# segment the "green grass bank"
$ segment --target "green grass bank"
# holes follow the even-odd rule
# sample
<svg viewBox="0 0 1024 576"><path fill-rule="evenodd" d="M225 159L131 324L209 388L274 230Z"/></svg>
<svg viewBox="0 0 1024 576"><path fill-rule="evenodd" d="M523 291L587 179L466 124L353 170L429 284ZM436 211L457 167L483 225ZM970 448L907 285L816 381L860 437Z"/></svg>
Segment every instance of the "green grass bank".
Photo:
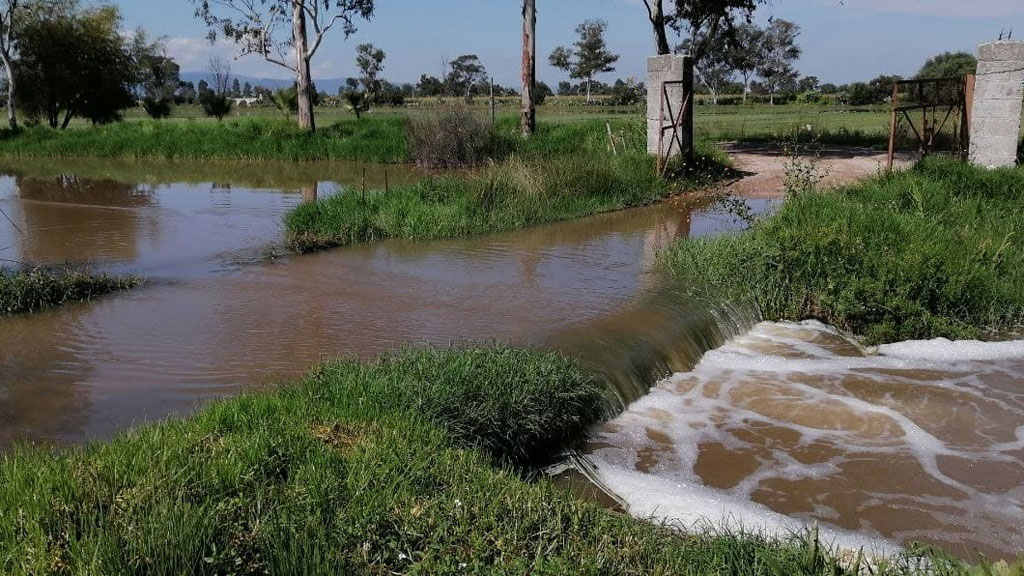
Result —
<svg viewBox="0 0 1024 576"><path fill-rule="evenodd" d="M405 131L407 119L400 117L375 117L362 120L342 119L311 134L300 130L294 121L278 118L242 118L217 122L180 121L176 122L144 120L92 127L81 127L65 130L54 130L44 127L32 127L14 132L7 130L0 133L0 157L59 157L86 156L120 158L148 158L202 160L267 160L312 161L346 160L387 163L408 162L409 150Z"/></svg>
<svg viewBox="0 0 1024 576"><path fill-rule="evenodd" d="M837 190L802 194L789 199L780 210L745 234L677 243L664 257L668 270L696 290L731 300L754 300L768 320L817 319L859 335L872 344L911 339L996 337L1022 331L1024 317L1024 169L983 170L949 160L929 159L906 171L887 174Z"/></svg>
<svg viewBox="0 0 1024 576"><path fill-rule="evenodd" d="M527 480L528 463L557 452L608 412L604 386L568 358L549 352L495 346L460 350L412 349L370 362L344 360L322 366L302 381L278 390L214 403L188 419L172 420L124 433L110 442L57 450L22 445L0 456L0 568L4 574L552 574L792 574L825 575L854 574L859 568L806 535L776 541L757 534L702 533L687 536L583 502L543 479ZM877 563L874 574L980 574L940 554L918 551Z"/></svg>
<svg viewBox="0 0 1024 576"><path fill-rule="evenodd" d="M58 306L73 302L84 301L111 293L137 287L142 280L133 276L123 276L93 273L79 270L54 270L38 268L26 270L16 270L0 269L0 316L30 312L45 308Z"/></svg>
<svg viewBox="0 0 1024 576"><path fill-rule="evenodd" d="M710 143L699 142L697 166L684 179L662 178L656 172L654 158L647 155L642 123L632 119L611 123L615 147L610 146L606 122L593 120L564 124L542 124L534 137L524 141L511 121L499 121L489 164L473 172L429 177L411 185L364 192L351 189L322 200L297 207L285 216L285 239L292 250L302 252L390 238L434 239L508 230L649 204L676 193L704 186L723 173L729 160Z"/></svg>

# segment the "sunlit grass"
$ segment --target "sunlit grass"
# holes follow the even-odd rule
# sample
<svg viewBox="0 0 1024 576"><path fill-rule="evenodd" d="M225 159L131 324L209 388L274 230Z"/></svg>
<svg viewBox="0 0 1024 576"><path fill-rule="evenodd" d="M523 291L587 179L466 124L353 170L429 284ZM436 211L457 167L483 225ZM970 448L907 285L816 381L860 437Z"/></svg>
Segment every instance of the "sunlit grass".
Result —
<svg viewBox="0 0 1024 576"><path fill-rule="evenodd" d="M881 176L834 191L801 195L787 201L781 209L747 234L678 243L666 256L667 269L698 291L705 289L725 299L754 299L767 319L818 319L860 335L872 343L934 337L971 338L1022 329L1024 317L1024 169L980 170L954 161L931 159L908 171Z"/></svg>
<svg viewBox="0 0 1024 576"><path fill-rule="evenodd" d="M304 380L279 390L214 403L188 419L167 421L125 433L111 442L60 450L21 445L0 457L0 572L7 574L457 574L775 574L842 575L870 565L853 555L840 555L809 533L780 538L710 529L690 535L607 511L570 495L543 479L531 481L532 463L567 446L608 411L604 387L574 361L554 353L490 346L456 350L412 349L371 362L343 360L319 368ZM936 552L917 552L870 564L874 575L967 575L969 568Z"/></svg>
<svg viewBox="0 0 1024 576"><path fill-rule="evenodd" d="M20 270L0 269L0 316L5 315L23 313L73 302L88 300L111 293L136 287L141 281L138 277L103 274L71 269L48 269L40 268Z"/></svg>

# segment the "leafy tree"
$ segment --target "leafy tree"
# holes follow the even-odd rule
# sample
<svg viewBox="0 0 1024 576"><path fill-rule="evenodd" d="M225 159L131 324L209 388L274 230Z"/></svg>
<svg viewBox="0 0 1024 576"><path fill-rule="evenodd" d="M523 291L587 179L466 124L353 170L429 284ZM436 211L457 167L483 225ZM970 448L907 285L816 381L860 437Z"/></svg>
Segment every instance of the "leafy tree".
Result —
<svg viewBox="0 0 1024 576"><path fill-rule="evenodd" d="M874 102L875 94L871 87L867 83L861 82L848 84L843 91L843 98L846 104L854 106L860 106L872 104Z"/></svg>
<svg viewBox="0 0 1024 576"><path fill-rule="evenodd" d="M145 33L140 30L135 37L132 50L138 69L139 83L142 93L143 108L153 119L160 119L169 116L176 99L177 93L181 86L180 66L166 55L164 44L159 41L149 42Z"/></svg>
<svg viewBox="0 0 1024 576"><path fill-rule="evenodd" d="M137 70L129 48L120 34L121 18L117 7L107 5L82 9L76 0L63 1L28 5L19 31L18 60L14 67L15 85L19 87L19 104L28 117L35 120L44 119L52 127L66 127L74 116L81 116L95 123L107 123L121 119L121 111L136 104L132 91L137 82Z"/></svg>
<svg viewBox="0 0 1024 576"><path fill-rule="evenodd" d="M820 81L816 76L807 76L800 79L798 83L798 91L803 92L818 92Z"/></svg>
<svg viewBox="0 0 1024 576"><path fill-rule="evenodd" d="M241 96L242 92L241 85L239 79L235 78L232 84L231 95L237 97Z"/></svg>
<svg viewBox="0 0 1024 576"><path fill-rule="evenodd" d="M625 81L618 79L614 84L609 91L612 98L612 104L620 106L631 106L640 103L644 97L644 88L642 84L639 84L632 79Z"/></svg>
<svg viewBox="0 0 1024 576"><path fill-rule="evenodd" d="M205 79L201 79L198 84L197 91L197 96L201 96L205 93L211 90L208 83Z"/></svg>
<svg viewBox="0 0 1024 576"><path fill-rule="evenodd" d="M819 91L823 94L835 94L839 92L839 87L832 83L826 83L819 86Z"/></svg>
<svg viewBox="0 0 1024 576"><path fill-rule="evenodd" d="M879 104L887 101L892 98L894 84L898 81L903 80L902 76L894 75L881 75L871 80L868 84L871 92L870 101L871 104Z"/></svg>
<svg viewBox="0 0 1024 576"><path fill-rule="evenodd" d="M961 77L976 73L977 67L977 59L972 54L965 52L945 52L927 60L915 77L919 79L930 78Z"/></svg>
<svg viewBox="0 0 1024 576"><path fill-rule="evenodd" d="M615 71L613 64L619 60L619 56L608 51L604 35L607 29L607 23L602 20L586 20L575 29L579 39L574 44L574 48L559 47L555 49L549 57L549 61L554 67L567 71L571 78L585 80L587 85L587 102L591 102L591 90L594 78L598 74Z"/></svg>
<svg viewBox="0 0 1024 576"><path fill-rule="evenodd" d="M273 92L271 99L275 107L286 117L298 112L298 93L297 88L293 86L288 88L280 89Z"/></svg>
<svg viewBox="0 0 1024 576"><path fill-rule="evenodd" d="M560 96L566 96L574 94L577 91L573 84L567 81L560 81L557 88L557 94Z"/></svg>
<svg viewBox="0 0 1024 576"><path fill-rule="evenodd" d="M731 39L739 22L750 22L753 13L759 5L767 4L768 0L667 0L668 10L664 8L665 0L643 0L654 34L656 47L658 54L671 54L666 31L667 27L686 35L692 41L692 53L696 65L711 51L712 44L720 38Z"/></svg>
<svg viewBox="0 0 1024 576"><path fill-rule="evenodd" d="M537 105L543 104L547 98L554 95L554 93L548 84L544 82L537 82L535 89L535 101Z"/></svg>
<svg viewBox="0 0 1024 576"><path fill-rule="evenodd" d="M222 35L240 46L243 55L258 54L268 61L292 71L295 75L298 88L298 111L300 127L311 131L315 130L314 106L315 92L311 72L311 62L328 33L336 26L340 26L346 38L357 31L356 19L369 19L374 13L374 0L190 0L197 6L196 14L210 29L211 40Z"/></svg>
<svg viewBox="0 0 1024 576"><path fill-rule="evenodd" d="M343 97L348 104L348 108L356 115L357 119L361 119L362 113L369 110L369 103L365 92L354 90L344 92Z"/></svg>
<svg viewBox="0 0 1024 576"><path fill-rule="evenodd" d="M21 14L22 3L18 0L0 0L0 62L5 72L5 95L9 126L13 130L18 129L17 114L17 81L15 75L14 62L19 35L16 31Z"/></svg>
<svg viewBox="0 0 1024 576"><path fill-rule="evenodd" d="M791 22L780 19L774 19L766 29L763 37L761 62L758 67L758 73L770 96L770 103L774 104L774 96L781 87L796 80L798 73L792 65L800 56L803 51L795 44L800 32L799 26Z"/></svg>
<svg viewBox="0 0 1024 576"><path fill-rule="evenodd" d="M480 81L486 77L486 70L477 55L461 55L449 63L449 72L445 82L450 93L454 95L463 95L468 102L472 96L472 89Z"/></svg>
<svg viewBox="0 0 1024 576"><path fill-rule="evenodd" d="M253 97L253 89L251 84L247 81L245 82L243 87L242 92L243 97L249 98Z"/></svg>
<svg viewBox="0 0 1024 576"><path fill-rule="evenodd" d="M750 91L750 83L762 61L762 46L765 32L760 28L747 22L734 28L732 40L728 46L727 59L729 66L742 77L743 93L743 101L746 102L747 96Z"/></svg>
<svg viewBox="0 0 1024 576"><path fill-rule="evenodd" d="M444 82L437 78L426 74L423 74L416 86L416 89L419 95L429 97L436 96L440 96L444 94L445 90Z"/></svg>
<svg viewBox="0 0 1024 576"><path fill-rule="evenodd" d="M184 103L192 103L197 99L196 86L191 82L180 81L177 89L175 92L175 102L179 104Z"/></svg>
<svg viewBox="0 0 1024 576"><path fill-rule="evenodd" d="M718 97L723 87L731 81L735 72L729 59L729 41L723 34L716 37L700 62L695 64L694 69L699 81L708 91L714 104L718 104ZM695 47L692 39L687 39L679 46L678 50L687 53L692 53Z"/></svg>
<svg viewBox="0 0 1024 576"><path fill-rule="evenodd" d="M361 74L360 81L371 100L375 99L381 90L381 86L379 76L383 69L383 63L386 58L386 53L373 45L368 43L357 46L356 53L356 62Z"/></svg>

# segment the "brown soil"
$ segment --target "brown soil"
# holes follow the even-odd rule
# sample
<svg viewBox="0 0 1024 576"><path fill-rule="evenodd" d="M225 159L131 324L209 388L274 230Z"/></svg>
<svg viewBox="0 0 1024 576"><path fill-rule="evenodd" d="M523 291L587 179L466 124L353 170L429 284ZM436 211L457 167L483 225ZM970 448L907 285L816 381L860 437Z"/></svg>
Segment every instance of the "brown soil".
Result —
<svg viewBox="0 0 1024 576"><path fill-rule="evenodd" d="M724 151L728 153L734 162L734 167L743 177L728 184L725 190L736 195L753 198L767 198L784 196L787 167L791 159L778 145L729 143L723 145ZM877 174L886 168L886 153L871 148L825 148L813 154L801 156L800 160L804 162L817 161L817 167L824 176L821 185L825 187L834 187ZM909 165L913 157L906 154L899 154L896 161L896 167L904 167Z"/></svg>

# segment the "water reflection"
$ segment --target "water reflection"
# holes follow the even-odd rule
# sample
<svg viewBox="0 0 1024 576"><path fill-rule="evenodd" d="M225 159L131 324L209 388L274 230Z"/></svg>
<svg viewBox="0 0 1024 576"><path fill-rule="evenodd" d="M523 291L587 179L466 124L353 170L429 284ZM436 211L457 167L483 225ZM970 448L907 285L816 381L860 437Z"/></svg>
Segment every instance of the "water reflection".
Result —
<svg viewBox="0 0 1024 576"><path fill-rule="evenodd" d="M131 186L78 180L81 194L61 189L63 178L39 179L20 176L1 181L0 201L26 232L18 244L19 255L43 262L96 261L145 274L151 282L141 290L62 310L0 320L0 396L3 400L0 445L17 438L71 442L108 435L125 425L190 409L196 402L300 375L322 359L348 354L368 356L409 343L501 339L524 343L583 340L572 336L623 328L628 322L613 319L624 307L641 300L660 283L652 268L658 250L675 238L729 227L729 219L696 204L674 203L486 237L425 243L393 241L244 266L235 264L240 257L280 238L280 215L299 202L344 187L307 180L288 190L260 190L234 184L213 189L210 183ZM50 213L63 215L63 226L51 225Z"/></svg>

